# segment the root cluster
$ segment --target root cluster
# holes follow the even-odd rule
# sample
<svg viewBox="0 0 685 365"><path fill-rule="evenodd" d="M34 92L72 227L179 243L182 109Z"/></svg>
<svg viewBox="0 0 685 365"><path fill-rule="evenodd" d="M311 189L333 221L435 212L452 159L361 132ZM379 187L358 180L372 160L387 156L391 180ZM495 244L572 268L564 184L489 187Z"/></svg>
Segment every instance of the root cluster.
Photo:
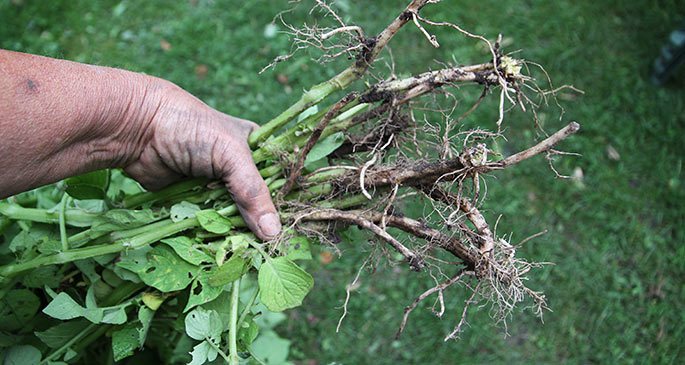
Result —
<svg viewBox="0 0 685 365"><path fill-rule="evenodd" d="M399 28L408 23L413 24L422 32L433 46L439 46L438 40L425 29L424 25L450 27L465 35L486 42L491 58L485 63L473 65L448 65L444 68L402 79L393 76L378 81L365 89L349 93L328 108L312 125L312 130L302 148L280 150L281 166L287 177L277 196L280 211L290 225L303 233L334 245L329 238L331 232L351 224L370 232L381 247L387 245L401 256L410 270L429 273L435 283L406 308L397 336L401 334L411 313L423 299L437 293L440 310L434 312L440 317L446 312L443 296L447 289L460 286L472 292L453 331L444 340L456 339L465 326L468 308L474 303L489 304L492 318L503 325L517 304L530 300L536 313L541 317L546 305L544 294L524 285L529 271L543 264L529 262L516 256L517 246L497 235L481 211L487 192L484 176L540 154L555 154L554 145L579 130L579 124L572 122L532 147L505 158L489 149L487 144L501 137L507 103L526 111L532 110L537 127L536 97L527 95L532 91L541 101L563 88L545 91L536 84L534 79L521 73L524 61L512 58L500 49L501 36L494 44L484 38L467 32L454 24L427 20L418 15L421 8L432 1L415 0L377 37L365 37L360 27L345 24L326 3L318 0L316 5L336 21L333 27L289 27L294 40L294 50L314 46L324 52L323 61L343 54L354 55L355 63L351 68L356 75L363 74ZM345 142L328 156L328 166L305 174L304 163L313 146L330 130L345 131ZM463 131L461 122L479 106L484 98L493 94L499 97L498 119L490 123L492 130L482 129ZM433 96L445 94L447 100L458 100L452 87L461 84L478 84L484 89L477 101L460 116L454 117L455 105L447 106ZM358 103L370 104L367 110L350 118L343 128L333 129L337 117ZM403 207L417 204L420 199L430 208L422 217L409 217L403 213ZM326 43L340 34L347 37L343 44L333 45ZM451 262L438 258L440 251L453 256L457 261ZM399 236L388 231L389 226L407 233ZM432 273L439 272L444 278L441 283ZM280 242L287 242L287 237L281 237Z"/></svg>

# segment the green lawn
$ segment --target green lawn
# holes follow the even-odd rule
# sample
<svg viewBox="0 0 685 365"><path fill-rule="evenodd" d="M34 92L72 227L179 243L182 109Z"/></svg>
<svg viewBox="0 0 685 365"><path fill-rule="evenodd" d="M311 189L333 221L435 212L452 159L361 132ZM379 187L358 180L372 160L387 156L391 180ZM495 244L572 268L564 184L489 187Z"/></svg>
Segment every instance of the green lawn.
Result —
<svg viewBox="0 0 685 365"><path fill-rule="evenodd" d="M447 295L448 312L441 321L431 314L429 299L414 312L400 341L393 340L404 307L431 284L427 276L382 264L375 273L365 272L349 303L349 313L339 333L335 333L347 282L351 282L369 247L363 242L341 244L344 256L326 265L309 265L317 284L301 308L288 312L289 319L277 329L282 337L292 339L291 360L305 364L427 363L619 362L682 363L685 333L685 230L682 162L685 149L685 69L681 69L667 85L657 89L648 82L651 63L671 32L685 17L685 3L676 0L658 1L455 1L445 0L422 13L432 19L454 21L467 29L492 39L502 32L507 51L521 50L516 56L542 64L556 85L571 84L585 91L584 96L565 92L560 99L565 111L560 122L560 110L553 102L541 110L541 120L548 133L575 119L583 129L559 147L582 155L560 158L555 165L562 174L582 173L582 180L558 180L541 156L489 178L486 213L492 222L502 213L497 233L513 233L513 243L547 228L549 233L526 244L518 252L527 259L555 263L530 274L530 286L545 290L552 311L545 314L543 325L530 311L516 312L508 324L509 337L488 318L488 308L471 308L470 326L457 343L441 341L458 320L465 296ZM286 2L266 1L62 1L0 0L0 47L107 66L119 67L155 75L175 82L219 110L259 122L268 120L298 98L300 91L331 76L344 67L346 60L319 66L299 57L259 75L259 70L290 47L286 36L264 31L274 15L287 6ZM416 28L408 25L391 44L398 74L440 67L433 59L464 63L487 62L488 54L477 42L445 29L430 28L442 46L434 50ZM339 14L373 34L390 21L407 1L338 0ZM529 114L511 112L506 123L508 141L500 147L507 152L521 149L537 140ZM470 117L470 124L494 129L497 101L491 100ZM312 22L315 16L302 11L292 14L293 23ZM464 86L465 100L471 100L481 90ZM610 159L610 147L621 155Z"/></svg>

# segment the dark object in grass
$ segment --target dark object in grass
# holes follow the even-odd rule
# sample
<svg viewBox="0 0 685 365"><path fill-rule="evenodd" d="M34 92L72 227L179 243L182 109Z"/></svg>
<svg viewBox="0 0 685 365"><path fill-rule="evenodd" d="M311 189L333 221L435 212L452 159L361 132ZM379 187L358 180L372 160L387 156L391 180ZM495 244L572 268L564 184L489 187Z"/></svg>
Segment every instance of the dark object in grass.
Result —
<svg viewBox="0 0 685 365"><path fill-rule="evenodd" d="M685 61L685 21L680 24L679 28L670 33L667 44L663 46L659 55L653 64L653 71L650 80L656 86L662 86L670 77Z"/></svg>

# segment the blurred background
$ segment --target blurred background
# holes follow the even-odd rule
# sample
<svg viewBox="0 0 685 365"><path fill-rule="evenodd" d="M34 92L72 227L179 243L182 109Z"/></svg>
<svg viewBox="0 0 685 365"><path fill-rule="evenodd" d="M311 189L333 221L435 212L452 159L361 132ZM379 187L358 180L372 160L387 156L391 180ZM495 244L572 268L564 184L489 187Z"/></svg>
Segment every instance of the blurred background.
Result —
<svg viewBox="0 0 685 365"><path fill-rule="evenodd" d="M682 165L685 148L685 65L659 88L649 82L652 63L673 32L685 18L685 2L677 0L647 1L444 0L423 10L422 15L437 21L450 21L493 40L502 32L505 51L518 51L514 56L542 64L555 85L572 84L586 93L560 92L558 107L553 101L539 110L540 123L550 133L571 121L579 121L582 130L558 146L581 156L565 156L554 163L558 171L573 178L557 179L541 155L489 179L485 213L492 223L502 214L497 234L512 234L512 243L546 229L550 232L525 244L517 253L530 260L555 263L530 273L530 287L545 291L552 311L545 313L544 324L529 310L515 310L506 327L493 325L486 308L470 308L469 326L458 342L442 342L459 319L466 296L459 289L446 293L447 314L440 320L431 313L432 300L425 300L413 313L401 339L394 339L405 306L432 284L427 275L411 273L401 266L380 265L375 272L363 272L350 300L349 312L338 334L335 330L345 296L345 286L352 281L365 255L360 242L341 243L342 258L320 248L307 270L314 275L316 286L301 308L287 312L275 331L289 342L289 360L301 364L480 363L565 362L682 363L685 333L685 215ZM56 1L0 0L0 48L143 72L173 81L220 111L264 123L298 98L301 91L334 75L348 65L345 59L319 66L303 54L258 75L274 57L288 52L290 43L282 25L270 25L275 14L290 7L286 1L230 1L210 0L168 1ZM479 42L446 29L429 27L442 46L436 49L410 23L390 44L397 74L408 74L441 67L437 61L464 64L488 62L489 54ZM361 26L367 34L378 33L409 1L336 0L333 6L345 20ZM505 122L507 140L499 147L508 154L539 141L530 113L511 111ZM497 97L493 97L468 118L467 125L495 129ZM461 99L456 115L468 109L482 89L466 85L455 92ZM286 17L293 25L321 21L321 13L299 10ZM387 51L374 71L382 74L390 58ZM533 71L544 86L544 75Z"/></svg>

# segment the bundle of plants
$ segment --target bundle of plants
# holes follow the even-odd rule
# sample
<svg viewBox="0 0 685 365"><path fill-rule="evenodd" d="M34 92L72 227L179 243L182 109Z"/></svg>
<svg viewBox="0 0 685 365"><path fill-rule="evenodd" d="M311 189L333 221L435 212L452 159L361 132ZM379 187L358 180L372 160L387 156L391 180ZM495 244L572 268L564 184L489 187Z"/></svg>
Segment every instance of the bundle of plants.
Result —
<svg viewBox="0 0 685 365"><path fill-rule="evenodd" d="M372 249L359 272L383 260L402 266L413 280L424 282L427 290L398 312L397 337L410 325L409 316L421 301L435 294L439 308L435 315L457 312L453 331L444 335L445 340L457 338L464 325L470 303L488 304L495 321L504 321L518 304L528 301L540 316L546 307L544 294L524 285L528 272L537 265L515 255L519 244L498 236L481 211L487 194L484 176L544 153L551 162L555 144L580 129L574 121L549 136L535 123L530 123L544 137L530 148L505 156L493 149L494 142L503 140L502 127L508 108L528 109L536 122L535 109L558 90L544 91L524 72L528 63L503 52L500 38L494 43L450 23L427 20L418 13L423 7L437 1L413 0L379 35L367 35L360 27L346 24L329 6L318 0L316 5L335 25L289 29L294 40L293 54L277 58L275 63L286 60L302 47L316 47L322 61L339 56L350 57L350 65L331 79L310 88L293 105L250 135L253 158L270 189L285 228L273 241L260 242L249 232L223 184L201 179L189 179L155 192L146 192L119 170L94 172L12 197L0 204L2 243L0 306L4 319L0 325L5 361L36 363L103 361L101 356L120 361L142 348L157 349L163 362L252 361L276 361L253 349L262 316L300 306L315 282L297 263L311 258L311 245ZM409 76L368 77L370 68L377 74L382 68L375 60L394 35L406 24L423 33L431 46L440 46L424 26L452 27L455 36L469 37L484 44L483 63L471 65L443 64L443 68ZM465 129L463 122L487 97L498 98L498 119L482 121L478 129ZM458 117L450 105L461 85L479 85L482 91L473 105ZM444 298L451 291L471 291L463 308L446 308ZM343 239L351 232L366 232L368 243ZM408 206L424 205L421 216L406 214Z"/></svg>

